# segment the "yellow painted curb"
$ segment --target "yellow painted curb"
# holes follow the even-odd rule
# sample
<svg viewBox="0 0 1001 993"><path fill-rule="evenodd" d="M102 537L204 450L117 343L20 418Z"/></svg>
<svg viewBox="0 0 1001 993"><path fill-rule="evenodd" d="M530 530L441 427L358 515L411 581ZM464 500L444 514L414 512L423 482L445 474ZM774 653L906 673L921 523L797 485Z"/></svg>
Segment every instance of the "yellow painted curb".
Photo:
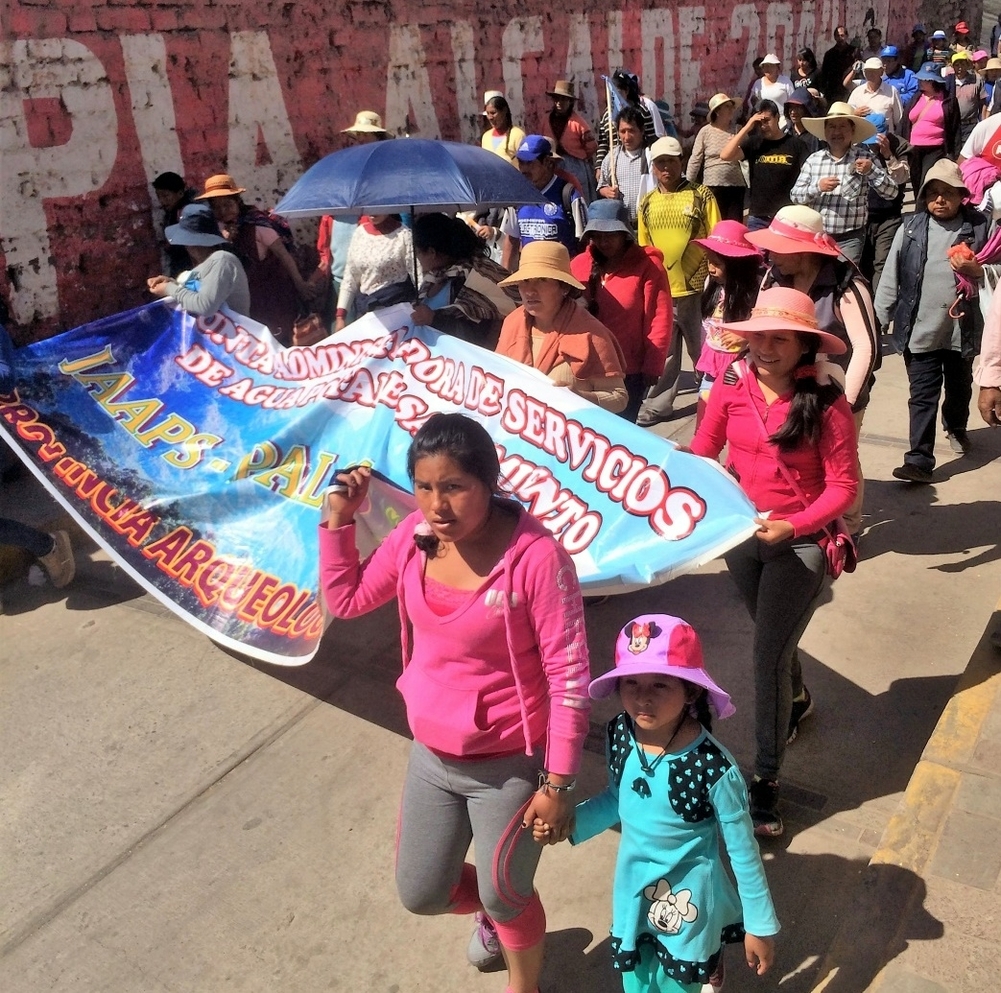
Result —
<svg viewBox="0 0 1001 993"><path fill-rule="evenodd" d="M937 843L943 825L961 781L961 773L932 762L921 760L915 768L898 809L886 826L878 848L869 863L895 865L911 870L920 875L930 860Z"/></svg>

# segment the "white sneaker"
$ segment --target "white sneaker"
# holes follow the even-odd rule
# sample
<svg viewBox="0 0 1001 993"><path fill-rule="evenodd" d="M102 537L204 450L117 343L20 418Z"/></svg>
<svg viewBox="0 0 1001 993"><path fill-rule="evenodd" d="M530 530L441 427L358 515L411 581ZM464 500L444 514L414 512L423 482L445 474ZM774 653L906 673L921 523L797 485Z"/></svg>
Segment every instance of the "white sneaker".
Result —
<svg viewBox="0 0 1001 993"><path fill-rule="evenodd" d="M53 549L38 560L45 570L53 586L58 589L63 588L71 582L75 574L75 562L69 537L66 531L59 530L51 534L53 541Z"/></svg>
<svg viewBox="0 0 1001 993"><path fill-rule="evenodd" d="M471 965L482 971L489 969L501 959L501 955L498 937L495 929L484 913L478 912L474 915L475 927L467 949L467 958Z"/></svg>

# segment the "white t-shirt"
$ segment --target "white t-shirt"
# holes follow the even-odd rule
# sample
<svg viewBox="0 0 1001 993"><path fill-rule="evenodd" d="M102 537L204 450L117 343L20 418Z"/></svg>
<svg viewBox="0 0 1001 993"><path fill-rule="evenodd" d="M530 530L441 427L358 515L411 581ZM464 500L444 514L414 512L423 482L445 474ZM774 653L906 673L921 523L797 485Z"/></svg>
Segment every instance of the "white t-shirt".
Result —
<svg viewBox="0 0 1001 993"><path fill-rule="evenodd" d="M992 116L976 124L960 153L963 158L967 159L982 155L983 151L988 147L1001 125L1001 116Z"/></svg>

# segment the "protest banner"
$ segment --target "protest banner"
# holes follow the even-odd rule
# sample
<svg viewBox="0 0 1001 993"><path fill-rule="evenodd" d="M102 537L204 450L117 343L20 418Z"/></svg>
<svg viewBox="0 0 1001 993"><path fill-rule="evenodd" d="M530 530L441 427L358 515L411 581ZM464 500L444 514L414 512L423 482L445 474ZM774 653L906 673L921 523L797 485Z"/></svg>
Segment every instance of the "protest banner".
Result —
<svg viewBox="0 0 1001 993"><path fill-rule="evenodd" d="M677 450L672 444L593 405L528 368L430 329L411 327L408 305L367 316L316 346L283 348L263 326L226 310L196 318L160 300L19 350L17 393L0 399L0 432L57 499L138 583L199 630L230 648L270 663L298 666L313 657L325 624L318 586L317 528L324 491L345 466L366 461L375 471L376 484L361 516L372 548L414 505L405 466L411 435L435 411L462 412L482 422L496 442L508 490L541 520L572 555L585 592L619 592L665 580L720 554L754 531L754 508L718 465Z"/></svg>

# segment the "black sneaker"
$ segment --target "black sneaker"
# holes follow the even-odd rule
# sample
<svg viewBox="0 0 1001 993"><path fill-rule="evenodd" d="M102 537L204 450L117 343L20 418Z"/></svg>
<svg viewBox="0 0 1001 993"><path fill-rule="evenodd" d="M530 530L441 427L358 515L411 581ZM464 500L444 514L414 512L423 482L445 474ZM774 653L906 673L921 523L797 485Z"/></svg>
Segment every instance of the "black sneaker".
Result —
<svg viewBox="0 0 1001 993"><path fill-rule="evenodd" d="M972 443L966 430L958 430L954 432L947 431L947 437L950 448L954 453L961 455L968 454L972 447Z"/></svg>
<svg viewBox="0 0 1001 993"><path fill-rule="evenodd" d="M782 820L777 810L778 794L778 786L777 782L755 778L749 787L750 811L755 835L763 837L777 837L783 834L784 827Z"/></svg>
<svg viewBox="0 0 1001 993"><path fill-rule="evenodd" d="M933 480L933 474L931 470L923 469L915 465L908 463L904 463L903 465L892 470L893 477L900 480L917 483L931 483Z"/></svg>
<svg viewBox="0 0 1001 993"><path fill-rule="evenodd" d="M802 699L793 699L786 745L790 744L797 738L800 722L813 713L814 704L808 689L804 686Z"/></svg>

